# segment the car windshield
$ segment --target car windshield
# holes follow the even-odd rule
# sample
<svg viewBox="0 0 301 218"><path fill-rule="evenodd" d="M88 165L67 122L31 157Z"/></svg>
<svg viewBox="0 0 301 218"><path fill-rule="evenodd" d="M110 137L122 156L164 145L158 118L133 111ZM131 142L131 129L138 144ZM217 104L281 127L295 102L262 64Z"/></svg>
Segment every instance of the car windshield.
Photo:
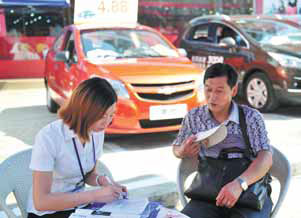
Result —
<svg viewBox="0 0 301 218"><path fill-rule="evenodd" d="M273 21L269 20L249 19L242 20L236 21L236 24L246 33L259 43L264 44L270 44L275 45L291 43L301 43L301 30L291 25L281 22Z"/></svg>
<svg viewBox="0 0 301 218"><path fill-rule="evenodd" d="M97 29L95 30L89 30L81 31L81 40L83 45L83 49L85 54L88 59L104 59L111 58L115 59L120 58L133 58L156 57L177 57L179 56L176 50L170 46L167 42L158 35L150 31L140 30L125 29L111 30L101 30Z"/></svg>

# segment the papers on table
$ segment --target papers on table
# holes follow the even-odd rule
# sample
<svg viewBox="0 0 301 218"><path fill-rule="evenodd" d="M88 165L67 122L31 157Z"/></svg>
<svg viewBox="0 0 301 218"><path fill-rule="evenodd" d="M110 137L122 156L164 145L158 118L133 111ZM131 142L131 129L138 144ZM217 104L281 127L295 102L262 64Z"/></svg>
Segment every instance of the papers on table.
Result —
<svg viewBox="0 0 301 218"><path fill-rule="evenodd" d="M69 217L70 218L87 218L87 215L85 215L79 214L75 212L76 213L72 213Z"/></svg>
<svg viewBox="0 0 301 218"><path fill-rule="evenodd" d="M87 216L91 214L93 214L91 213L95 210L89 209L84 209L78 208L80 209L76 209L75 213L78 215Z"/></svg>
<svg viewBox="0 0 301 218"><path fill-rule="evenodd" d="M108 203L101 207L96 209L93 206L93 209L76 209L75 213L72 213L69 218L140 218L149 203L147 199L123 199L121 200L117 200L110 203Z"/></svg>
<svg viewBox="0 0 301 218"><path fill-rule="evenodd" d="M102 215L81 215L76 213L72 213L69 217L70 218L141 218L141 215L125 214L118 214Z"/></svg>
<svg viewBox="0 0 301 218"><path fill-rule="evenodd" d="M101 208L99 209L102 211L110 212L114 214L122 213L123 214L142 214L148 204L149 203L147 199L124 199L120 200L117 200L105 205Z"/></svg>
<svg viewBox="0 0 301 218"><path fill-rule="evenodd" d="M98 204L99 207L96 207L97 203L92 204L91 209L76 209L75 213L71 214L69 218L144 218L148 217L153 218L190 218L185 215L175 210L166 208L162 206L156 202L150 202L146 199L124 199L122 200L118 200L104 205L102 204Z"/></svg>
<svg viewBox="0 0 301 218"><path fill-rule="evenodd" d="M158 214L156 218L189 218L189 217L175 210L169 209L164 207L160 207L159 213Z"/></svg>
<svg viewBox="0 0 301 218"><path fill-rule="evenodd" d="M129 214L111 214L109 215L91 215L86 218L141 218L141 215ZM77 218L79 217L74 217Z"/></svg>

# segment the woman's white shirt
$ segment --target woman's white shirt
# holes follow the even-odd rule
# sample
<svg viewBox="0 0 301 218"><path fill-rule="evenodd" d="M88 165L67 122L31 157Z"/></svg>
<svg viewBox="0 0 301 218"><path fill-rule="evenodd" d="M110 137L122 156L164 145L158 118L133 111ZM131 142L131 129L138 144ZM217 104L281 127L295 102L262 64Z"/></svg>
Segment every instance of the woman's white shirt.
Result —
<svg viewBox="0 0 301 218"><path fill-rule="evenodd" d="M81 172L72 138L75 138L75 140L84 174L91 171L95 165L94 160L92 136L90 134L90 141L83 146L75 134L68 126L64 124L62 120L56 120L46 126L37 134L33 148L30 165L30 169L34 171L51 172L53 173L53 180L51 190L51 192L72 192L76 186L77 183L83 179ZM95 146L95 155L97 161L103 152L104 132L92 132ZM34 208L33 199L33 194L31 188L28 201L27 211L39 215L54 213L55 211L38 211ZM82 189L77 191L84 191Z"/></svg>

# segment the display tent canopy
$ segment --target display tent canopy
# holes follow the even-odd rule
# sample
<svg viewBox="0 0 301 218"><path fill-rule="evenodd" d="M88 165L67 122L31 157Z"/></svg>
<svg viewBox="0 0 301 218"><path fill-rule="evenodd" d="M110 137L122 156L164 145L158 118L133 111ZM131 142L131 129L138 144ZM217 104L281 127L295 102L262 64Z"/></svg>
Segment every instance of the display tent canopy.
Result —
<svg viewBox="0 0 301 218"><path fill-rule="evenodd" d="M56 7L69 7L70 5L70 4L69 0L0 0L0 6L39 6Z"/></svg>

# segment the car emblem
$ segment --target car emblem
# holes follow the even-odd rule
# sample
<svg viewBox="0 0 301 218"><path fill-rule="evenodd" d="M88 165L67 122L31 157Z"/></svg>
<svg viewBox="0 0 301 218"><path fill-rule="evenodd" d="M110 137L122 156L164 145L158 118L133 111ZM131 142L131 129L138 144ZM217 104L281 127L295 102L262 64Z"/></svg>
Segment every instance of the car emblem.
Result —
<svg viewBox="0 0 301 218"><path fill-rule="evenodd" d="M158 91L158 93L162 94L169 95L176 92L176 88L172 87L171 87L165 86L167 87L160 88Z"/></svg>

